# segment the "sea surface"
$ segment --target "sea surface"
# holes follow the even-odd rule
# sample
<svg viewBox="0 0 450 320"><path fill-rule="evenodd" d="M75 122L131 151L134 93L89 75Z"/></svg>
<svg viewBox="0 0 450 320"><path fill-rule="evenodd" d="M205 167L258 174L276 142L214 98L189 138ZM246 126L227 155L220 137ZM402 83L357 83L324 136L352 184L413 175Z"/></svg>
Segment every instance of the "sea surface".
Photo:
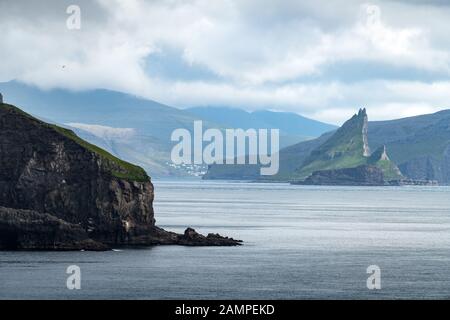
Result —
<svg viewBox="0 0 450 320"><path fill-rule="evenodd" d="M106 252L0 252L0 299L250 299L416 299L450 298L450 187L318 187L236 182L174 181L155 181L156 192L155 207L157 224L169 230L181 232L189 225L202 233L216 232L246 241L239 247L200 247L160 246L148 248L127 248ZM68 290L66 286L66 270L71 264L81 267L81 290ZM377 265L381 271L381 290L367 289L367 267Z"/></svg>

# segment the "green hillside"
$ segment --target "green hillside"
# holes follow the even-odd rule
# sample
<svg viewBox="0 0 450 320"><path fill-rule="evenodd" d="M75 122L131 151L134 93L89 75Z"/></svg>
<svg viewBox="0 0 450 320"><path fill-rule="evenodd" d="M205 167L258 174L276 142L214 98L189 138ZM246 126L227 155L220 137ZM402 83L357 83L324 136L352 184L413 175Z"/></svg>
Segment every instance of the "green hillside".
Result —
<svg viewBox="0 0 450 320"><path fill-rule="evenodd" d="M365 109L360 109L359 112L346 122L327 141L311 152L302 165L294 174L296 178L303 179L309 176L315 171L337 169L355 167L366 163L369 152L367 133L368 118Z"/></svg>
<svg viewBox="0 0 450 320"><path fill-rule="evenodd" d="M369 146L368 125L368 117L365 109L360 109L359 112L346 122L328 139L322 144L313 150L303 163L291 176L295 179L302 180L307 178L314 172L318 171L354 168L363 165L370 165L378 167L382 170L385 181L394 180L399 180L404 178L395 163L389 159L385 146L381 146L374 152L370 154Z"/></svg>
<svg viewBox="0 0 450 320"><path fill-rule="evenodd" d="M33 121L39 125L54 130L65 137L71 140L82 147L100 156L104 161L104 165L110 170L112 175L122 179L125 179L133 181L148 181L149 178L145 170L140 167L119 159L103 149L91 144L77 136L73 131L58 126L53 124L49 124L34 117L15 106L1 103L0 106L0 110L15 113L27 118Z"/></svg>
<svg viewBox="0 0 450 320"><path fill-rule="evenodd" d="M385 145L380 145L374 153L370 154L369 142L371 138L367 114L365 109L361 109L357 114L343 124L341 128L333 132L327 133L316 139L300 143L281 150L280 155L280 169L277 175L263 177L259 175L258 166L240 165L239 167L234 165L215 165L210 167L204 179L238 179L281 181L301 181L310 176L313 172L320 171L353 168L363 165L372 165L382 169L385 181L405 179L397 165L388 157Z"/></svg>

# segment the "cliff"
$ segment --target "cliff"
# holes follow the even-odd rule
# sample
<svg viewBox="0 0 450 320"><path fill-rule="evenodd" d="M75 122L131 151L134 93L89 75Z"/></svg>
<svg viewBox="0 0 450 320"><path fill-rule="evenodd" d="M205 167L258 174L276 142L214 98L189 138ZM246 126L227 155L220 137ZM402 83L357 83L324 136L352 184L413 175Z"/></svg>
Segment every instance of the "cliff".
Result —
<svg viewBox="0 0 450 320"><path fill-rule="evenodd" d="M76 225L86 232L88 239L107 245L128 244L176 244L180 243L178 235L156 228L153 209L154 189L149 177L143 169L121 160L101 149L82 140L71 131L39 120L8 104L0 104L0 206L31 211L37 213L49 215L64 222L67 226ZM224 240L223 245L231 245L230 240ZM3 220L8 220L3 211ZM215 240L211 245L218 245Z"/></svg>
<svg viewBox="0 0 450 320"><path fill-rule="evenodd" d="M308 185L327 185L350 186L382 186L386 184L382 170L376 166L364 165L353 168L345 168L341 169L317 171L311 174L308 178L303 181L296 181L291 184Z"/></svg>
<svg viewBox="0 0 450 320"><path fill-rule="evenodd" d="M370 154L367 135L368 129L368 117L365 109L360 109L359 112L341 126L331 137L318 147L312 151L308 158L306 158L302 165L295 174L298 179L304 179L316 171L325 170L330 170L354 167L365 164Z"/></svg>
<svg viewBox="0 0 450 320"><path fill-rule="evenodd" d="M368 159L368 164L379 167L383 172L384 178L386 181L403 180L405 179L400 170L395 163L391 161L387 153L386 146L383 145L376 150Z"/></svg>
<svg viewBox="0 0 450 320"><path fill-rule="evenodd" d="M386 182L396 180L403 180L404 178L398 167L390 160L385 146L380 147L372 153L370 153L368 132L368 117L365 109L360 109L358 113L356 114L324 142L313 150L293 176L299 181L304 180L305 184L353 185L384 185Z"/></svg>

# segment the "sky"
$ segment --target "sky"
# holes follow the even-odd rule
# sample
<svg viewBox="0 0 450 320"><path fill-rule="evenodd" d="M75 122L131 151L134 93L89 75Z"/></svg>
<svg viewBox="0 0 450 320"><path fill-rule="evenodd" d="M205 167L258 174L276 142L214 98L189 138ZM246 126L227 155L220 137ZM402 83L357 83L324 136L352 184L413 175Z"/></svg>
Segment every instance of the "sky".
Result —
<svg viewBox="0 0 450 320"><path fill-rule="evenodd" d="M292 112L339 125L361 107L367 107L370 120L383 120L434 112L450 107L450 1L390 0L369 2L354 0L311 1L239 0L70 0L0 0L0 81L16 80L45 89L62 88L76 91L101 88L120 91L181 108L200 106L225 106L242 108L249 111L263 109ZM68 5L77 5L80 9L80 29L67 28L67 20L74 21L73 11L67 13Z"/></svg>

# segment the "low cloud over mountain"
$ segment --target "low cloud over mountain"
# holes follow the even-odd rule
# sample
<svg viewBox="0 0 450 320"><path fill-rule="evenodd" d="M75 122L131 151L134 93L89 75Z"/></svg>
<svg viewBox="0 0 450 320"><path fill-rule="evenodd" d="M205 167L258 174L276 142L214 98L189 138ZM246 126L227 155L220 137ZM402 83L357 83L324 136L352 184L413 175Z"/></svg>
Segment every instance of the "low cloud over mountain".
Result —
<svg viewBox="0 0 450 320"><path fill-rule="evenodd" d="M96 89L101 88L125 92L179 107L228 105L251 111L261 109L295 112L319 120L340 124L353 113L355 106L365 106L371 110L372 119L382 120L433 112L448 106L450 98L450 46L447 33L450 27L450 6L442 1L375 1L371 4L359 0L333 1L262 1L258 0L232 1L163 1L118 0L76 1L81 9L81 30L66 29L67 8L73 2L48 0L38 2L5 0L0 3L0 27L2 34L0 81L18 80L47 89L58 87L73 90Z"/></svg>

